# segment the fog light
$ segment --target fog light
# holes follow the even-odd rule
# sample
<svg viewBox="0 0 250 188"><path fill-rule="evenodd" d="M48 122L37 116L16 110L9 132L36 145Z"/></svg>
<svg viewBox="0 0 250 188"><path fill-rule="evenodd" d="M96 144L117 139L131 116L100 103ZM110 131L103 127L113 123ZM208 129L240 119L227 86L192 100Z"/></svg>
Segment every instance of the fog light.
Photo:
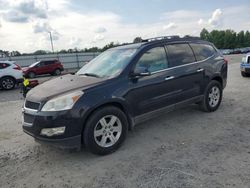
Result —
<svg viewBox="0 0 250 188"><path fill-rule="evenodd" d="M52 137L50 136L60 135L64 134L65 130L65 127L58 127L56 128L46 128L42 129L40 134L45 136Z"/></svg>

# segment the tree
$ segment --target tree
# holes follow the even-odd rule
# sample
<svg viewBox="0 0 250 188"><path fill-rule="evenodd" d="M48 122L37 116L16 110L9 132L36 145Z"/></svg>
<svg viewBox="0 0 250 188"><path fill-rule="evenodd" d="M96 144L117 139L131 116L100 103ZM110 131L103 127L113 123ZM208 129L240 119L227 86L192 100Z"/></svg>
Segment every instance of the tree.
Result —
<svg viewBox="0 0 250 188"><path fill-rule="evenodd" d="M200 34L200 38L203 40L205 40L209 41L209 34L208 30L207 30L204 28L203 28Z"/></svg>
<svg viewBox="0 0 250 188"><path fill-rule="evenodd" d="M201 32L200 34L200 38L204 40L206 40L215 44L216 47L220 49L230 49L246 47L250 47L250 35L249 31L243 32L245 31L241 31L238 33L232 30L214 30L210 32L204 28Z"/></svg>
<svg viewBox="0 0 250 188"><path fill-rule="evenodd" d="M33 53L35 55L43 55L48 53L44 50L38 50Z"/></svg>
<svg viewBox="0 0 250 188"><path fill-rule="evenodd" d="M142 38L140 37L136 37L133 41L133 43L138 43L142 42Z"/></svg>

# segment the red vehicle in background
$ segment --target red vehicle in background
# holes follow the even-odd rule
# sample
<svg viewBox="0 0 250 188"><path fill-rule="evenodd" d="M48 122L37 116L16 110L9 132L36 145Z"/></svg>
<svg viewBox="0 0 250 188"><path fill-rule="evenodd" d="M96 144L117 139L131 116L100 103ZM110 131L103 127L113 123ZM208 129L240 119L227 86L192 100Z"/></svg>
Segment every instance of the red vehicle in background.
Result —
<svg viewBox="0 0 250 188"><path fill-rule="evenodd" d="M47 60L43 61L39 61L35 63L34 63L28 67L26 67L22 68L24 76L27 77L32 78L36 77L36 75L50 74L53 75L60 75L64 68L61 62L57 60Z"/></svg>

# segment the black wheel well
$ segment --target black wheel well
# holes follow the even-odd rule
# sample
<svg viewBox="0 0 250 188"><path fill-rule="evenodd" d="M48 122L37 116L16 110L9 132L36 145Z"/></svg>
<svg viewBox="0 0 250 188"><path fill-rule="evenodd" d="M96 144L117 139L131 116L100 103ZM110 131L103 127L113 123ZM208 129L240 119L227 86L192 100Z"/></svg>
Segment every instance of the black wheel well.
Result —
<svg viewBox="0 0 250 188"><path fill-rule="evenodd" d="M217 76L212 79L213 80L214 80L218 81L221 85L222 87L223 85L223 81L221 77Z"/></svg>
<svg viewBox="0 0 250 188"><path fill-rule="evenodd" d="M16 78L10 75L7 75L0 78L1 81L3 78L8 78L9 77L14 79L16 83Z"/></svg>

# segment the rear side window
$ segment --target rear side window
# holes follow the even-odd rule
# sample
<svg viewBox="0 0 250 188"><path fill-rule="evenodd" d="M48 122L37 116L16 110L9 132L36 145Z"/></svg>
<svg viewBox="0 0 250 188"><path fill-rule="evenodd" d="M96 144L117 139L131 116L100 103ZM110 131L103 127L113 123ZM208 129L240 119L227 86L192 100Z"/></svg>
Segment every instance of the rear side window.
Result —
<svg viewBox="0 0 250 188"><path fill-rule="evenodd" d="M150 72L153 72L162 70L168 68L168 65L166 57L166 53L164 47L156 47L154 48L153 48L144 53L139 60L136 65L135 70L136 71L140 69L144 69Z"/></svg>
<svg viewBox="0 0 250 188"><path fill-rule="evenodd" d="M45 63L44 61L45 65L50 65L55 64L55 61L45 61Z"/></svg>
<svg viewBox="0 0 250 188"><path fill-rule="evenodd" d="M167 44L168 60L171 68L172 67L178 66L190 63L195 62L195 58L192 50L188 44L169 44L168 46Z"/></svg>
<svg viewBox="0 0 250 188"><path fill-rule="evenodd" d="M195 54L197 61L201 61L210 57L214 55L215 54L215 50L213 46L206 44L190 43L192 44L190 44Z"/></svg>
<svg viewBox="0 0 250 188"><path fill-rule="evenodd" d="M10 64L6 63L0 63L0 69L4 69L10 66Z"/></svg>

